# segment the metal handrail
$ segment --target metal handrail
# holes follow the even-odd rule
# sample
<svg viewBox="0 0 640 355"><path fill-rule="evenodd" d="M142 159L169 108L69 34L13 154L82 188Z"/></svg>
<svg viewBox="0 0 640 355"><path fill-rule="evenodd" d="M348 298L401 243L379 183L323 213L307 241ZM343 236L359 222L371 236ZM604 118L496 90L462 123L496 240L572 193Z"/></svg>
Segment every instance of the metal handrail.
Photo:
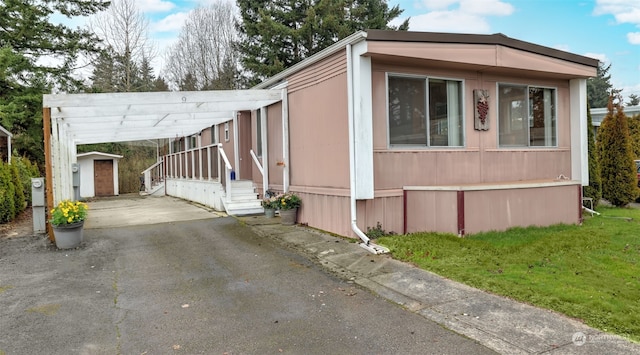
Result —
<svg viewBox="0 0 640 355"><path fill-rule="evenodd" d="M221 142L218 145L218 152L219 156L221 156L224 161L225 165L225 187L227 199L227 201L231 201L231 175L232 167L225 153ZM217 161L220 162L220 159Z"/></svg>
<svg viewBox="0 0 640 355"><path fill-rule="evenodd" d="M250 154L260 173L264 176L264 173L263 168L254 152L252 151L254 150L250 149Z"/></svg>

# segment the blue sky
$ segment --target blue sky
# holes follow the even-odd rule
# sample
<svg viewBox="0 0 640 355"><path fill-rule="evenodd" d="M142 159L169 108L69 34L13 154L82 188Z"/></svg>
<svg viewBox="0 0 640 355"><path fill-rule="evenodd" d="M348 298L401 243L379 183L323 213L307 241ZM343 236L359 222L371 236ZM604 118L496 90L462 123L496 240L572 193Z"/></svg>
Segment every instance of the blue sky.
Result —
<svg viewBox="0 0 640 355"><path fill-rule="evenodd" d="M640 95L640 0L389 0L390 5L398 4L404 11L402 17L410 17L410 31L425 31L488 34L501 33L510 37L595 58L611 65L611 83L617 88L621 88L625 98L630 94ZM221 0L136 0L137 5L150 19L149 31L160 53L174 40L189 11L200 4L205 6L208 2ZM161 66L160 58L156 65Z"/></svg>

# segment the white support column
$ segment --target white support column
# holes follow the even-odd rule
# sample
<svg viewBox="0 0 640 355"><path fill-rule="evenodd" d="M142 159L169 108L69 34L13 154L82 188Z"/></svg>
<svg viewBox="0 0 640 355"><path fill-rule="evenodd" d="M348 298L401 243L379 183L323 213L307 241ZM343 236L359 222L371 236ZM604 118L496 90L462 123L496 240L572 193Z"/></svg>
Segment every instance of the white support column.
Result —
<svg viewBox="0 0 640 355"><path fill-rule="evenodd" d="M234 149L234 168L236 179L240 176L240 164L239 143L238 120L238 112L234 111L233 116L233 135L234 145L233 143ZM227 183L230 184L230 182Z"/></svg>
<svg viewBox="0 0 640 355"><path fill-rule="evenodd" d="M198 148L198 161L199 161L198 165L200 172L200 180L202 180L202 148Z"/></svg>
<svg viewBox="0 0 640 355"><path fill-rule="evenodd" d="M289 158L289 145L290 141L289 132L289 126L288 103L288 91L285 87L282 91L282 119L283 141L283 160L284 164L283 171L283 188L284 192L289 192L290 176L290 171L289 167L290 163Z"/></svg>
<svg viewBox="0 0 640 355"><path fill-rule="evenodd" d="M570 112L571 146L571 179L581 181L583 186L587 186L589 182L588 155L587 126L587 83L586 79L572 79L570 82Z"/></svg>
<svg viewBox="0 0 640 355"><path fill-rule="evenodd" d="M261 107L260 110L261 130L262 154L263 176L263 193L266 193L269 187L269 169L268 148L268 144L267 139L268 135L267 120L268 111L265 107Z"/></svg>
<svg viewBox="0 0 640 355"><path fill-rule="evenodd" d="M12 141L12 136L8 134L7 137L7 145L8 153L7 158L8 164L11 164L12 148L11 143L12 145L11 139Z"/></svg>

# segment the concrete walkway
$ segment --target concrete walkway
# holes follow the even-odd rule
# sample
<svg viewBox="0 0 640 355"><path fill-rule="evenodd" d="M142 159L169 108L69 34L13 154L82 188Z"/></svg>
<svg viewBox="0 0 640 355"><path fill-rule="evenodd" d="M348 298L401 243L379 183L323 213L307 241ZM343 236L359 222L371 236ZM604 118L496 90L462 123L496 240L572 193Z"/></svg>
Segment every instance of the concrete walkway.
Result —
<svg viewBox="0 0 640 355"><path fill-rule="evenodd" d="M409 311L416 313L443 326L477 341L491 349L504 354L640 354L640 345L615 335L604 333L563 315L521 303L466 286L393 259L387 255L372 255L355 243L342 243L341 239L301 226L284 226L279 223L279 218L268 219L262 216L239 217L257 233L275 240L307 256L338 276L348 279L404 307Z"/></svg>

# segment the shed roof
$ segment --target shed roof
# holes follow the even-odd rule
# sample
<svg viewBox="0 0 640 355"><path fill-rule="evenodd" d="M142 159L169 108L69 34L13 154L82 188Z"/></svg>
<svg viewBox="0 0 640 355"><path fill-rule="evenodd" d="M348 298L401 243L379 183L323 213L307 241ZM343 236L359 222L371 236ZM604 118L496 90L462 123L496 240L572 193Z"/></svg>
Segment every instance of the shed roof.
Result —
<svg viewBox="0 0 640 355"><path fill-rule="evenodd" d="M75 144L83 144L131 141L189 136L213 125L232 120L237 111L254 110L270 105L281 100L282 94L280 90L227 90L223 91L114 93L90 94L59 94L43 95L43 106L51 108L51 117Z"/></svg>
<svg viewBox="0 0 640 355"><path fill-rule="evenodd" d="M95 156L108 158L119 159L123 158L123 156L121 155L107 153L101 152L93 151L91 152L77 154L77 158L79 159L85 157Z"/></svg>
<svg viewBox="0 0 640 355"><path fill-rule="evenodd" d="M10 132L0 125L0 136L5 137L12 137L12 134Z"/></svg>

